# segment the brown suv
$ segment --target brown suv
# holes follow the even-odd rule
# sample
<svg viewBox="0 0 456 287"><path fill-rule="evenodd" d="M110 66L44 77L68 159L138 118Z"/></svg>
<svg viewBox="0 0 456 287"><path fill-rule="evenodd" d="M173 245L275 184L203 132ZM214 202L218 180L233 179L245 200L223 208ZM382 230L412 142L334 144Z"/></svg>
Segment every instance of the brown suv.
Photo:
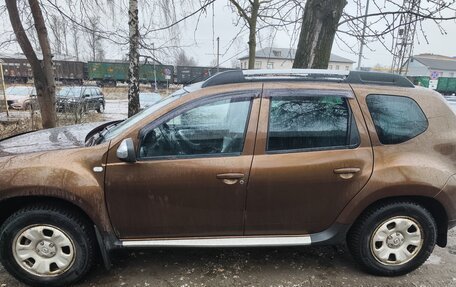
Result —
<svg viewBox="0 0 456 287"><path fill-rule="evenodd" d="M417 268L429 257L435 245L446 246L447 230L456 224L456 117L440 94L411 84L405 77L389 74L358 72L328 74L328 71L297 70L283 71L236 71L220 73L201 83L184 88L125 121L45 130L9 138L0 142L0 248L1 260L6 269L18 279L32 285L66 285L84 276L99 253L108 267L110 251L117 248L187 246L192 247L281 246L347 243L355 258L365 270L373 274L391 276L404 274Z"/></svg>

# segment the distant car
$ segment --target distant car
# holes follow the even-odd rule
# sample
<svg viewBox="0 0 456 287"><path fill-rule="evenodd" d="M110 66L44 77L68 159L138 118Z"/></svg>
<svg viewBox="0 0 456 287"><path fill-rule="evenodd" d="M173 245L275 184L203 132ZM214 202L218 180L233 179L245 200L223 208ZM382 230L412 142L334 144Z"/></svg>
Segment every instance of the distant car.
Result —
<svg viewBox="0 0 456 287"><path fill-rule="evenodd" d="M27 110L33 108L37 105L36 94L36 88L29 86L12 86L7 88L5 92L6 93L7 103L9 108L17 110Z"/></svg>
<svg viewBox="0 0 456 287"><path fill-rule="evenodd" d="M56 97L57 103L57 110L65 112L66 111L76 111L74 110L84 111L95 110L99 113L104 112L105 104L105 100L101 88L93 86L74 86L70 87L64 87L58 92Z"/></svg>
<svg viewBox="0 0 456 287"><path fill-rule="evenodd" d="M139 93L140 108L143 109L145 109L154 104L162 99L162 97L160 94L151 92L142 92L144 93Z"/></svg>

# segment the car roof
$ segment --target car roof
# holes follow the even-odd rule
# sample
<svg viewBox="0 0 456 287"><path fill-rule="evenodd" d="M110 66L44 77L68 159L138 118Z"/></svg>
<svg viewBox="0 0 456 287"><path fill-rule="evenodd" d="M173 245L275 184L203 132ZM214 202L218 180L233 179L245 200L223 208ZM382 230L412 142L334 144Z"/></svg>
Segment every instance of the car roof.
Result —
<svg viewBox="0 0 456 287"><path fill-rule="evenodd" d="M404 76L395 74L374 72L354 71L338 71L315 69L299 69L277 70L272 69L262 70L242 70L238 69L218 73L204 81L185 87L184 90L188 92L212 86L218 86L227 84L257 82L274 82L278 81L299 82L303 81L312 82L329 82L355 84L388 86L414 88L414 84Z"/></svg>

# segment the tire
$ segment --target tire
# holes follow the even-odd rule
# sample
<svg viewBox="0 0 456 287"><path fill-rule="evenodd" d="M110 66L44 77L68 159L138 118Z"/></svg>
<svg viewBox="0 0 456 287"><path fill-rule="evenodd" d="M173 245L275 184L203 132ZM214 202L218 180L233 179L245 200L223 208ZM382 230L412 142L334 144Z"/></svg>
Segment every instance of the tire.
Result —
<svg viewBox="0 0 456 287"><path fill-rule="evenodd" d="M31 111L32 110L32 106L31 103L25 103L24 106L24 110L27 111Z"/></svg>
<svg viewBox="0 0 456 287"><path fill-rule="evenodd" d="M0 228L0 260L7 271L20 281L31 286L65 286L80 280L92 267L95 255L95 244L93 231L90 224L84 221L78 214L47 205L38 205L19 210L9 217Z"/></svg>
<svg viewBox="0 0 456 287"><path fill-rule="evenodd" d="M355 260L369 273L381 276L399 276L410 272L421 266L428 258L432 252L436 243L437 233L437 229L435 221L429 211L414 202L402 201L384 204L377 206L363 213L351 229L348 235L347 244Z"/></svg>
<svg viewBox="0 0 456 287"><path fill-rule="evenodd" d="M99 105L97 109L95 110L99 113L104 113L105 109L105 105L103 103L99 103Z"/></svg>

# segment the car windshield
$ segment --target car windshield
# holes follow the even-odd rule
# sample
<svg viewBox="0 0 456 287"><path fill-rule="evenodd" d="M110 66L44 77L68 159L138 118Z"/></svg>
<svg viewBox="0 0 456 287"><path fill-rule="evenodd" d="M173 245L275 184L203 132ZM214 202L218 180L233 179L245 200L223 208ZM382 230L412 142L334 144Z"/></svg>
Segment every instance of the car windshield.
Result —
<svg viewBox="0 0 456 287"><path fill-rule="evenodd" d="M174 93L169 96L153 104L147 108L135 115L116 125L111 128L103 135L104 141L112 139L119 135L133 126L156 111L165 106L173 102L181 97L188 93L180 93L178 94Z"/></svg>
<svg viewBox="0 0 456 287"><path fill-rule="evenodd" d="M84 88L82 87L64 87L58 92L57 96L60 97L81 97Z"/></svg>
<svg viewBox="0 0 456 287"><path fill-rule="evenodd" d="M17 86L15 87L11 87L7 88L5 92L6 92L7 95L16 96L29 96L31 95L34 88L30 87L21 87Z"/></svg>

